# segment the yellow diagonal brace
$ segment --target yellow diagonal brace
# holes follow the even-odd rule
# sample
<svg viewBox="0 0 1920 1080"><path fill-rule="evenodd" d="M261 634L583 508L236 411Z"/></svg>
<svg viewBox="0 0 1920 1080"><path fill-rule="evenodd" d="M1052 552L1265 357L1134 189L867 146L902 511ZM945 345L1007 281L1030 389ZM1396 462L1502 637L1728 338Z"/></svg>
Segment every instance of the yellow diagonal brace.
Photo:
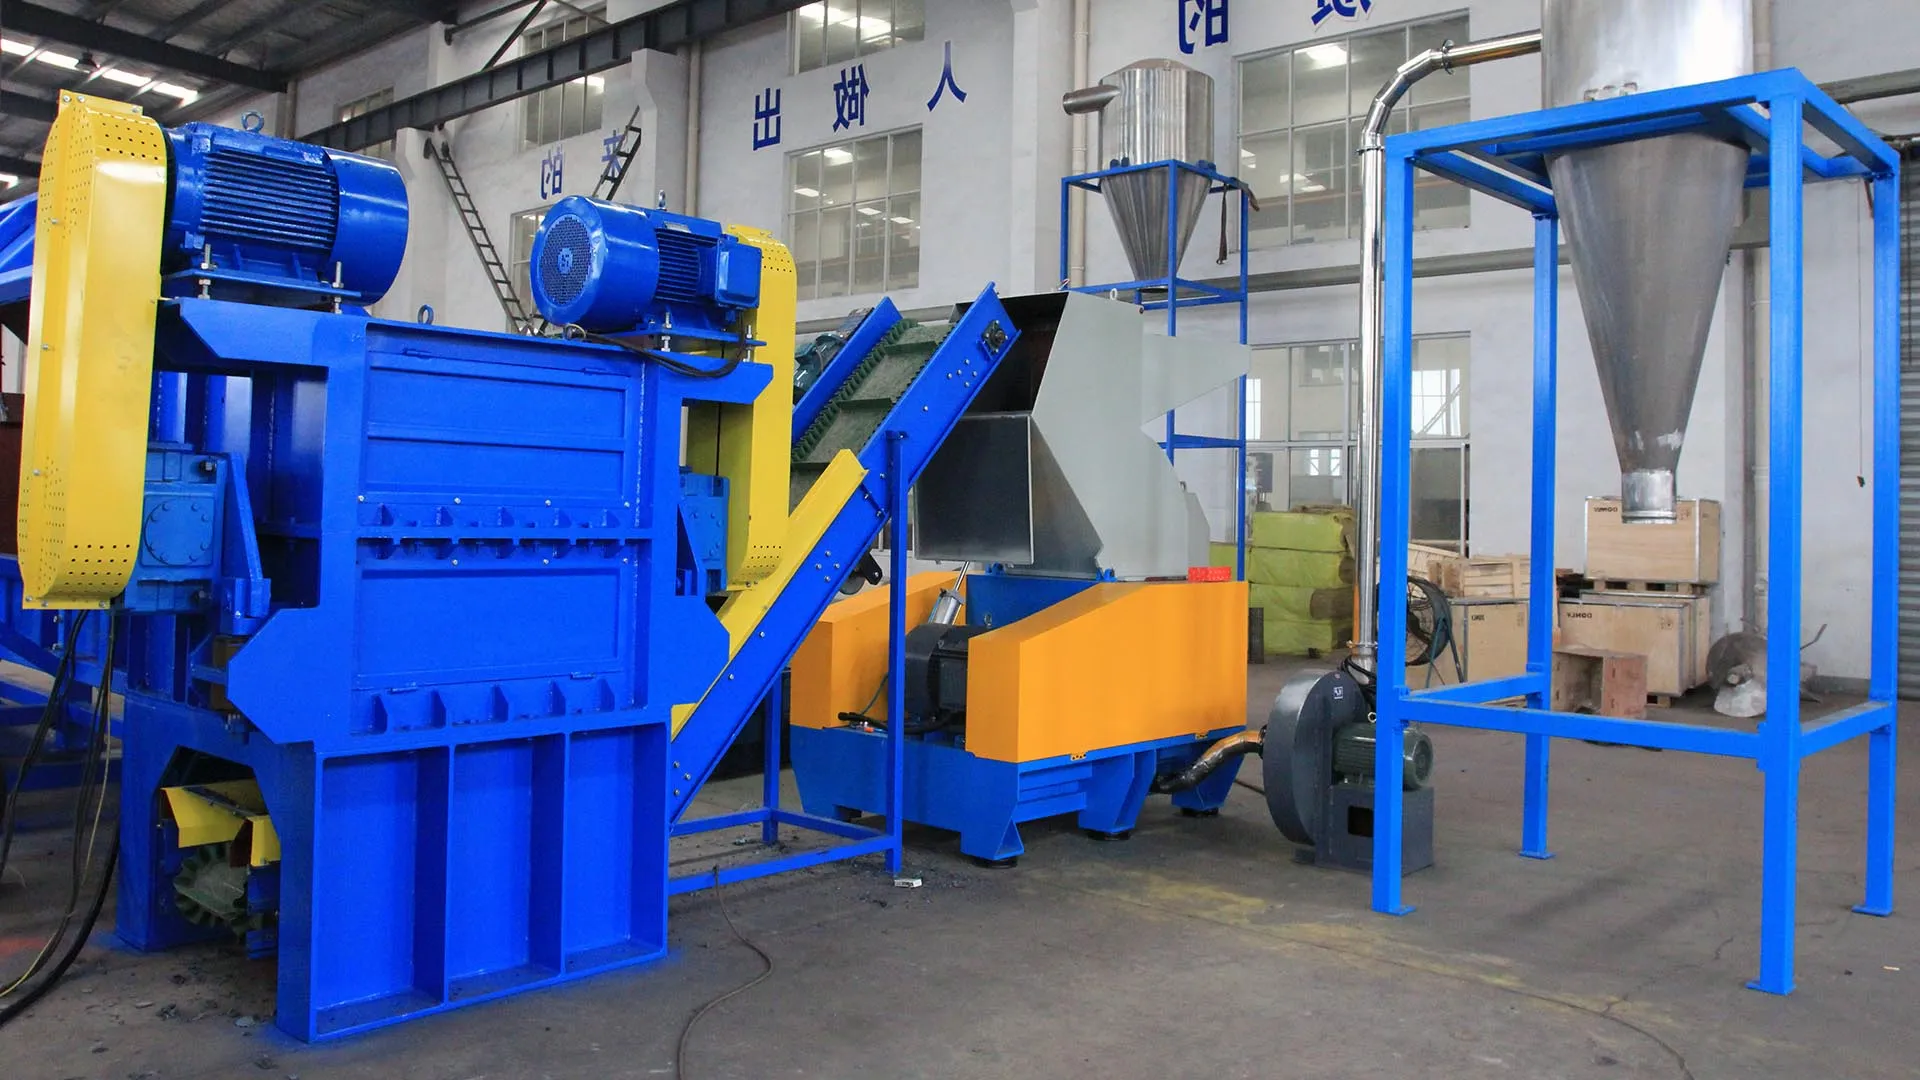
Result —
<svg viewBox="0 0 1920 1080"><path fill-rule="evenodd" d="M104 608L124 589L132 571L141 526L156 314L167 189L167 149L162 129L135 106L64 92L43 154L31 290L17 539L26 608Z"/></svg>
<svg viewBox="0 0 1920 1080"><path fill-rule="evenodd" d="M799 573L816 573L805 565L822 535L865 479L866 469L849 449L839 451L807 492L787 522L786 546L772 572L750 587L729 597L717 614L729 635L729 662L736 656L776 599ZM835 586L849 574L860 553L851 551L833 555L839 564L817 572L832 577ZM672 733L676 736L698 704L677 706L673 713Z"/></svg>

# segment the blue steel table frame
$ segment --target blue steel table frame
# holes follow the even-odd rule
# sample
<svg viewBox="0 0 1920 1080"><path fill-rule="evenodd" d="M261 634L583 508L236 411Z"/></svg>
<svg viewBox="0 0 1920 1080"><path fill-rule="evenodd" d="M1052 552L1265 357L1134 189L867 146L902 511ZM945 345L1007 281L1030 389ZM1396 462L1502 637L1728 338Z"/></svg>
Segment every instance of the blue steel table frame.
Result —
<svg viewBox="0 0 1920 1080"><path fill-rule="evenodd" d="M1061 180L1059 265L1062 288L1090 294L1133 293L1133 302L1144 310L1165 309L1167 336L1176 336L1179 308L1234 304L1238 307L1238 344L1248 342L1248 215L1251 192L1240 180L1219 173L1207 163L1193 164L1174 159L1066 176ZM1100 193L1107 178L1155 171L1164 172L1168 188L1167 243L1168 260L1164 277L1075 287L1069 287L1071 234L1070 200L1074 188ZM1227 289L1178 276L1179 232L1177 187L1182 171L1206 178L1209 194L1240 193L1238 288ZM1246 481L1247 467L1246 376L1238 380L1238 418L1235 438L1178 433L1175 410L1166 413L1163 447L1171 464L1178 449L1230 449L1236 451L1235 577L1244 581L1246 552ZM1163 289L1165 299L1149 300L1146 293Z"/></svg>
<svg viewBox="0 0 1920 1080"><path fill-rule="evenodd" d="M782 680L776 675L762 705L765 712L762 806L741 811L674 822L670 835L674 838L713 831L760 825L762 846L776 846L781 826L811 830L849 841L838 845L672 877L667 887L669 896L775 875L811 866L874 854L885 854L888 873L899 875L904 864L904 735L899 724L887 726L887 781L883 831L781 806ZM907 474L902 459L901 433L889 433L887 481L889 564L889 627L887 672L904 671L905 614L907 606L907 492L900 480ZM905 716L903 680L887 679L888 716Z"/></svg>
<svg viewBox="0 0 1920 1080"><path fill-rule="evenodd" d="M1895 152L1796 70L1786 70L1394 136L1387 141L1386 270L1382 506L1402 509L1382 516L1381 581L1401 581L1407 573L1414 169L1420 168L1520 207L1536 218L1530 617L1527 674L1410 694L1404 680L1405 610L1400 604L1382 604L1377 711L1388 745L1397 744L1410 720L1526 735L1522 856L1546 859L1550 740L1561 737L1753 759L1765 778L1760 958L1754 989L1784 995L1794 988L1798 799L1803 758L1861 735L1869 735L1865 889L1857 913L1891 915L1895 823L1899 388L1899 164ZM1769 711L1756 732L1548 712L1553 594L1558 218L1545 166L1545 154L1688 131L1708 132L1752 148L1747 186L1768 188L1771 208L1768 579L1777 585L1767 596ZM1869 184L1874 225L1874 427L1869 700L1803 727L1800 714L1802 458L1803 184L1852 178ZM1402 915L1402 798L1397 755L1379 755L1372 901L1376 911ZM1832 157L1809 144L1805 124L1840 148ZM1524 693L1525 709L1485 704Z"/></svg>

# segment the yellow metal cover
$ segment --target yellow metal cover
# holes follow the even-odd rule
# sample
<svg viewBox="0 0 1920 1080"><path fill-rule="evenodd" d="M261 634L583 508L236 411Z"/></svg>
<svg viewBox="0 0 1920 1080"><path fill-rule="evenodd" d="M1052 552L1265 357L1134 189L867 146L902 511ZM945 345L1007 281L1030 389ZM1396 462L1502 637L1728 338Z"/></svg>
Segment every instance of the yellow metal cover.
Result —
<svg viewBox="0 0 1920 1080"><path fill-rule="evenodd" d="M142 513L154 336L167 189L167 151L162 129L135 106L64 92L43 155L31 290L17 538L25 608L103 608L127 586L136 553Z"/></svg>
<svg viewBox="0 0 1920 1080"><path fill-rule="evenodd" d="M967 678L967 750L982 758L1023 763L1183 735L1197 735L1246 722L1247 585L1242 582L1198 583L1102 583L1027 618L970 639Z"/></svg>
<svg viewBox="0 0 1920 1080"><path fill-rule="evenodd" d="M261 868L281 859L280 841L257 785L252 779L162 788L177 829L179 846L185 848L236 840L243 826L251 826L248 856L250 865Z"/></svg>
<svg viewBox="0 0 1920 1080"><path fill-rule="evenodd" d="M793 657L790 696L792 724L808 728L840 727L839 713L863 711L878 720L886 717L887 694L874 695L886 675L888 634L889 590L879 586L832 603ZM955 583L955 574L949 571L928 571L908 578L906 623L910 628L926 621L940 592Z"/></svg>
<svg viewBox="0 0 1920 1080"><path fill-rule="evenodd" d="M772 380L750 405L702 404L689 409L687 464L699 471L716 473L729 478L728 573L729 589L741 590L770 575L780 563L788 520L797 289L794 264L788 249L769 232L744 226L728 226L725 231L761 251L760 305L741 322L747 336L766 343L754 349L753 360L773 368Z"/></svg>

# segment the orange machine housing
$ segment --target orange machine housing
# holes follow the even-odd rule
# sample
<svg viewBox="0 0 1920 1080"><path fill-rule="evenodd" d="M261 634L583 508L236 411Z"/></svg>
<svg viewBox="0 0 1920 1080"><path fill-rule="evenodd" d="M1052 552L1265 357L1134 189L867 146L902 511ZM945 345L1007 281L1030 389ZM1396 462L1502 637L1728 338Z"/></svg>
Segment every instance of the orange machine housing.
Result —
<svg viewBox="0 0 1920 1080"><path fill-rule="evenodd" d="M967 666L966 750L977 757L1008 762L1030 762L1187 735L1198 737L1246 722L1247 585L1231 582L1099 583L1032 616L970 639ZM839 713L861 711L883 718L885 694L874 697L885 675L888 603L883 589L834 603L794 657L792 680L792 723L815 728L840 726ZM908 625L924 622L940 589L954 581L951 573L916 574L908 583Z"/></svg>

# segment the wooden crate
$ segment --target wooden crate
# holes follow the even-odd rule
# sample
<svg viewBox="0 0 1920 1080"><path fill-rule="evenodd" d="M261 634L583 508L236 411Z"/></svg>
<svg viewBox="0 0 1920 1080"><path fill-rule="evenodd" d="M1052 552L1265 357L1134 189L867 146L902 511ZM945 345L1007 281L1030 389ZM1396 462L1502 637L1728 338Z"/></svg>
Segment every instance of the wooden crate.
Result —
<svg viewBox="0 0 1920 1080"><path fill-rule="evenodd" d="M1677 500L1674 524L1625 524L1621 518L1620 501L1612 497L1588 497L1585 517L1586 573L1591 578L1644 582L1718 582L1721 570L1721 505L1714 500Z"/></svg>
<svg viewBox="0 0 1920 1080"><path fill-rule="evenodd" d="M1528 602L1518 599L1465 599L1453 603L1454 629L1462 666L1469 680L1480 681L1522 674L1526 670ZM1414 690L1460 682L1450 652L1431 665L1408 666L1407 685Z"/></svg>
<svg viewBox="0 0 1920 1080"><path fill-rule="evenodd" d="M1447 549L1410 544L1408 556L1409 574L1435 582L1448 596L1463 598L1526 598L1529 594L1530 560L1527 556L1513 555L1463 557Z"/></svg>
<svg viewBox="0 0 1920 1080"><path fill-rule="evenodd" d="M1710 598L1652 594L1586 592L1577 600L1563 600L1558 610L1562 644L1647 656L1646 684L1648 694L1677 696L1707 681L1706 658L1710 643Z"/></svg>
<svg viewBox="0 0 1920 1080"><path fill-rule="evenodd" d="M1555 712L1584 712L1602 716L1630 719L1645 719L1647 702L1647 656L1578 646L1563 646L1554 652L1549 706Z"/></svg>

